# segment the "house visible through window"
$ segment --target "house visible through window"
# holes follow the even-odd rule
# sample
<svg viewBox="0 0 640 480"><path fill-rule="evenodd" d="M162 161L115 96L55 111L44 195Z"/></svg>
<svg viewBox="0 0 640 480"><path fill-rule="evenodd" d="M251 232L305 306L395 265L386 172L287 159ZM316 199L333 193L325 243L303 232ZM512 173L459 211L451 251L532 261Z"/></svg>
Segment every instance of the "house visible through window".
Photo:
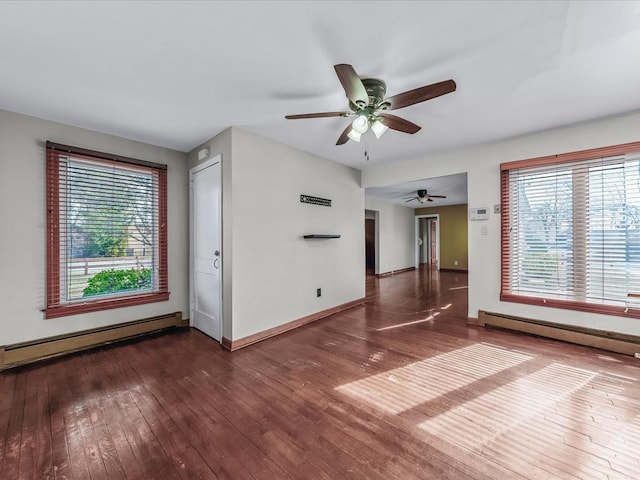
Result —
<svg viewBox="0 0 640 480"><path fill-rule="evenodd" d="M502 237L502 300L612 314L640 317L640 142L606 148L510 163L501 165Z"/></svg>
<svg viewBox="0 0 640 480"><path fill-rule="evenodd" d="M47 257L47 300L46 317L50 318L111 308L134 305L168 299L167 275L166 208L166 166L158 164L47 142L47 226L48 234Z"/></svg>

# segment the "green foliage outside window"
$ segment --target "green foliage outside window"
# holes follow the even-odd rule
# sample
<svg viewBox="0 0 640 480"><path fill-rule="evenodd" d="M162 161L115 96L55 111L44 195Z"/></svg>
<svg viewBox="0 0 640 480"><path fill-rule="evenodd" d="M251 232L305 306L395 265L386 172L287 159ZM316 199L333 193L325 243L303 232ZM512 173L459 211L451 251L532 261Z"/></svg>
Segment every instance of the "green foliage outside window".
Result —
<svg viewBox="0 0 640 480"><path fill-rule="evenodd" d="M109 294L139 290L150 290L152 287L152 282L151 269L147 268L142 269L120 270L112 269L101 271L88 280L88 285L83 291L83 297L105 294Z"/></svg>
<svg viewBox="0 0 640 480"><path fill-rule="evenodd" d="M116 208L110 205L94 205L81 211L80 211L76 225L77 230L86 234L89 240L81 252L81 257L112 257L123 256L126 250L128 237L127 228L130 222L128 212L123 208Z"/></svg>

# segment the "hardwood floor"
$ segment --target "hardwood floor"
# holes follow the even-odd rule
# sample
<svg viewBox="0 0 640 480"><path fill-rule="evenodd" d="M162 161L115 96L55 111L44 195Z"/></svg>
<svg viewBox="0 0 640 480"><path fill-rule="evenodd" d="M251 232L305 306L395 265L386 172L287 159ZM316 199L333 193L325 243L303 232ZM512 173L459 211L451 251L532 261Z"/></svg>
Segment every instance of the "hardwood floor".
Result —
<svg viewBox="0 0 640 480"><path fill-rule="evenodd" d="M465 326L467 275L423 269L382 278L368 277L366 304L230 354L197 330L183 330L10 370L0 374L0 479L24 479L395 479L640 479L640 360L539 338Z"/></svg>

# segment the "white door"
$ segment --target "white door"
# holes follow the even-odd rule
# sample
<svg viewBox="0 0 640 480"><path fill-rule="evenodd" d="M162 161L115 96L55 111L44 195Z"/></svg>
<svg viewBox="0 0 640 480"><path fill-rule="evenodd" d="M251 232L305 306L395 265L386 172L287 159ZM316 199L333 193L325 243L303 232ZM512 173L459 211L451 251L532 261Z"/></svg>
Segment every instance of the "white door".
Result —
<svg viewBox="0 0 640 480"><path fill-rule="evenodd" d="M222 267L221 236L221 156L218 155L190 170L190 248L191 252L190 305L190 319L193 326L216 340L221 341L221 289Z"/></svg>

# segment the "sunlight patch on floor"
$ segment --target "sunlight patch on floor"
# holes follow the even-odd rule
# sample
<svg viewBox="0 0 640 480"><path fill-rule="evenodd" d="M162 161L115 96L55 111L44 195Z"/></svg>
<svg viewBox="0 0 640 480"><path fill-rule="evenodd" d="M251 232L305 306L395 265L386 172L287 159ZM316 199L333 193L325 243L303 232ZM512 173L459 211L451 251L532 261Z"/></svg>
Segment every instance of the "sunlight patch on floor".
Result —
<svg viewBox="0 0 640 480"><path fill-rule="evenodd" d="M436 315L430 315L429 317L422 319L403 323L379 328L375 330L377 331L384 331L403 327L432 321ZM437 311L436 314L438 313Z"/></svg>
<svg viewBox="0 0 640 480"><path fill-rule="evenodd" d="M336 390L392 414L397 414L438 397L531 359L531 356L484 343L480 343L459 349L337 387Z"/></svg>
<svg viewBox="0 0 640 480"><path fill-rule="evenodd" d="M503 434L512 430L555 404L565 397L582 388L595 377L598 373L555 363L542 369L481 395L475 399L450 409L419 424L420 428L470 449L478 451L486 444Z"/></svg>
<svg viewBox="0 0 640 480"><path fill-rule="evenodd" d="M420 314L429 311L433 311L434 312L426 318L413 321L405 322L398 324L378 328L376 331L382 331L409 326L422 323L432 323L435 318L442 313L439 311L434 311L434 308L430 308L430 309L419 312L413 312L409 315ZM449 304L439 307L439 310L447 310L454 305L451 303L447 303Z"/></svg>

